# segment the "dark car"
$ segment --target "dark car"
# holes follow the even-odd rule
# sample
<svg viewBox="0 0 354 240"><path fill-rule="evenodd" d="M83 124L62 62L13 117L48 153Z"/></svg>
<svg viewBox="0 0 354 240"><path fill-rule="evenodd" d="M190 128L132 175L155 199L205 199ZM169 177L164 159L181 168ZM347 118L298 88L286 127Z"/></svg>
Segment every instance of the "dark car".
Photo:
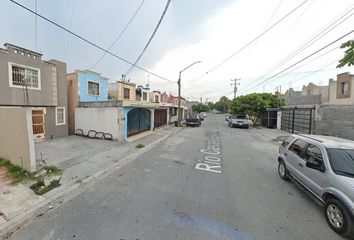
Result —
<svg viewBox="0 0 354 240"><path fill-rule="evenodd" d="M198 126L198 128L201 124L201 120L199 115L195 115L188 117L186 120L186 124L187 128L189 126Z"/></svg>

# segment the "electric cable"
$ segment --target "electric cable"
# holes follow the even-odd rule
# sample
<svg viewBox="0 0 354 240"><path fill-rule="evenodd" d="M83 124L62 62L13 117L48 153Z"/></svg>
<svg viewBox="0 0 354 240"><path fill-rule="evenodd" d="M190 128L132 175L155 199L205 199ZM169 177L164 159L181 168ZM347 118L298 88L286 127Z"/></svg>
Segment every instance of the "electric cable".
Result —
<svg viewBox="0 0 354 240"><path fill-rule="evenodd" d="M144 68L134 64L127 60L107 50L95 43L77 34L72 31L53 21L47 18L42 15L37 13L21 4L13 0L8 0L10 1L22 8L36 15L46 21L67 32L74 36L91 45L100 50L105 52L110 55L122 61L139 69L156 77L166 81L169 82L175 82L152 72Z"/></svg>
<svg viewBox="0 0 354 240"><path fill-rule="evenodd" d="M125 75L127 75L132 71L143 55L147 49L155 35L167 11L170 4L171 0L167 0L167 2L163 12L159 20L157 25L154 30L147 43L138 57L135 61L126 72Z"/></svg>
<svg viewBox="0 0 354 240"><path fill-rule="evenodd" d="M123 29L119 34L117 37L108 48L107 50L110 51L114 46L120 39L128 28L140 10L142 6L146 0L142 0L142 1L135 12L134 13L128 22ZM102 61L106 54L106 52L105 51L102 55L90 68L91 69L95 68L98 64Z"/></svg>

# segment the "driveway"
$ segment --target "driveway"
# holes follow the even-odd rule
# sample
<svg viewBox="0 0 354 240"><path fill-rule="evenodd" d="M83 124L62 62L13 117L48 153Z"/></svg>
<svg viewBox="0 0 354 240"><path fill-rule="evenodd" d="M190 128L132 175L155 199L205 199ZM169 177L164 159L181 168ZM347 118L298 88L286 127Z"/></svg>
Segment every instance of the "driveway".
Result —
<svg viewBox="0 0 354 240"><path fill-rule="evenodd" d="M85 155L95 154L109 149L120 144L116 141L101 140L86 138L78 136L68 136L62 138L52 139L44 140L46 141L35 142L36 159L38 164L43 159L47 165L54 165L64 168L64 169L72 165L66 162L69 160L75 163L75 158L79 158Z"/></svg>

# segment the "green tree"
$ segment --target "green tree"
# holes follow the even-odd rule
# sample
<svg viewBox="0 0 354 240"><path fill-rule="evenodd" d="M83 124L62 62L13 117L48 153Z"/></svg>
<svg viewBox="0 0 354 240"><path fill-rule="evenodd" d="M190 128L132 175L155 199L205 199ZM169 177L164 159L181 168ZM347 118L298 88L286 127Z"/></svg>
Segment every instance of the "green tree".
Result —
<svg viewBox="0 0 354 240"><path fill-rule="evenodd" d="M230 102L229 107L229 112L233 114L243 114L248 116L252 120L255 125L261 113L267 108L274 108L279 107L284 105L284 100L275 95L268 93L252 93L244 96L240 96Z"/></svg>
<svg viewBox="0 0 354 240"><path fill-rule="evenodd" d="M195 112L199 112L197 113L204 112L208 112L210 110L209 106L201 103L200 103L196 105L194 105L192 106L192 110Z"/></svg>
<svg viewBox="0 0 354 240"><path fill-rule="evenodd" d="M342 44L340 48L347 48L347 49L344 53L344 57L340 60L339 61L339 65L338 63L337 68L340 68L345 66L346 65L350 66L354 65L354 40L350 40Z"/></svg>
<svg viewBox="0 0 354 240"><path fill-rule="evenodd" d="M224 113L228 112L228 106L230 102L230 101L226 96L222 96L219 101L214 104L214 107L215 109Z"/></svg>

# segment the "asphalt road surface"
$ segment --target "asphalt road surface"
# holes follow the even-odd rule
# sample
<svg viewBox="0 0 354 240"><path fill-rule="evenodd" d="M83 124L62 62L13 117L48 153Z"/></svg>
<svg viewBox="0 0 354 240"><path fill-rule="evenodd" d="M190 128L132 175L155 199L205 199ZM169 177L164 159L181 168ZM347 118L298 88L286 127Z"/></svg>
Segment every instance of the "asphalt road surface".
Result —
<svg viewBox="0 0 354 240"><path fill-rule="evenodd" d="M280 131L265 129L237 129L228 127L222 115L209 114L201 127L186 128L93 186L72 200L36 219L32 223L12 236L12 240L58 240L71 239L94 240L98 239L111 240L154 240L195 239L206 240L210 239L275 240L307 240L332 240L343 239L332 231L327 225L321 209L292 183L283 181L277 176L277 143L271 140L282 133Z"/></svg>

